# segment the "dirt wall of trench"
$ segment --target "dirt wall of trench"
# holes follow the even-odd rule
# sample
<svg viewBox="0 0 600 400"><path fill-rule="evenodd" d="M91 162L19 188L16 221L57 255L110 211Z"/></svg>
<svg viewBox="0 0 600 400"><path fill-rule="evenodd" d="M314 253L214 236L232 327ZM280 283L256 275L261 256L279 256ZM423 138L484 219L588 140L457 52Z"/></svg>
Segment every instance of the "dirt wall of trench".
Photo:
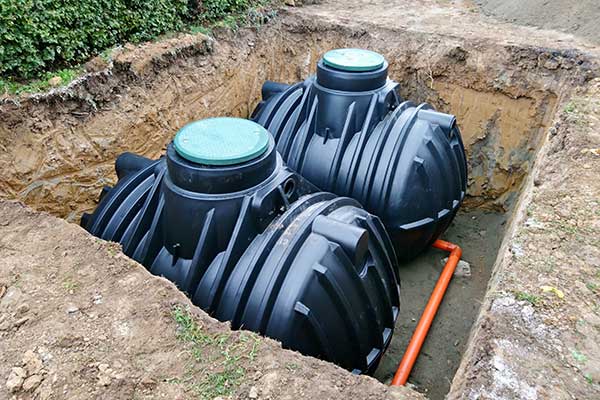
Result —
<svg viewBox="0 0 600 400"><path fill-rule="evenodd" d="M331 27L314 21L284 16L257 31L221 32L211 39L203 35L186 35L160 42L136 47L128 46L114 54L112 64L108 69L87 75L65 89L21 99L9 98L0 102L0 197L21 200L35 208L75 221L81 213L93 209L101 186L114 183L113 163L118 153L129 151L158 158L177 130L187 122L205 117L229 115L247 117L259 99L261 84L267 79L292 83L309 75L319 57L328 49L348 46L369 48L383 53L390 63L390 77L400 82L402 96L417 102L428 101L438 109L457 114L470 161L469 204L504 208L513 201L531 165L542 134L546 130L561 93L589 78L589 63L580 53L551 51L543 48L519 48L488 43L466 43L458 38L445 37L435 41L430 36L412 32L401 35L383 30L375 34L354 28Z"/></svg>

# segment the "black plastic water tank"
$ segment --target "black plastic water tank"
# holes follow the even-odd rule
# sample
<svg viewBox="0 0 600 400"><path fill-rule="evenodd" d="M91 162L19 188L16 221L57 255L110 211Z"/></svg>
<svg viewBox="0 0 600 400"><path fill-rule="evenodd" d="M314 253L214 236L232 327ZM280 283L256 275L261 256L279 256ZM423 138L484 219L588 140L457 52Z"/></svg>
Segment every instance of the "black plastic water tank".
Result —
<svg viewBox="0 0 600 400"><path fill-rule="evenodd" d="M400 259L410 259L427 247L445 231L456 213L465 195L467 182L467 170L465 152L460 133L454 116L434 111L428 104L417 105L400 99L397 83L387 79L388 64L380 54L358 49L340 49L327 52L317 65L317 74L300 83L291 86L266 82L263 87L263 100L254 111L252 119L265 127L274 135L279 152L290 167L321 189L357 199L368 211L380 217L391 235Z"/></svg>
<svg viewBox="0 0 600 400"><path fill-rule="evenodd" d="M170 279L192 297L193 302L222 321L231 321L233 328L249 329L280 340L285 347L328 360L359 373L370 373L375 369L391 338L399 307L399 291L394 250L381 221L364 210L356 200L316 191L315 187L283 164L272 137L263 127L248 120L218 118L194 122L181 129L168 147L166 157L153 161L127 153L120 156L116 163L119 180L115 187L105 189L95 213L82 217L82 226L97 237L122 243L124 252L144 265L153 273Z"/></svg>

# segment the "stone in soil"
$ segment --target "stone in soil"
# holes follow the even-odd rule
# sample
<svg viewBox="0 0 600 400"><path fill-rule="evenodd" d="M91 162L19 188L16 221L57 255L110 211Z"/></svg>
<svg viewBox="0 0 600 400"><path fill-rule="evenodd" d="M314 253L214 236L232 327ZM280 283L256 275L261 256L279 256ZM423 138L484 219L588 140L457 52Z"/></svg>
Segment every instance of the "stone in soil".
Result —
<svg viewBox="0 0 600 400"><path fill-rule="evenodd" d="M6 385L7 388L10 393L14 393L20 390L22 386L26 376L26 370L20 367L13 367L7 380Z"/></svg>
<svg viewBox="0 0 600 400"><path fill-rule="evenodd" d="M471 264L466 261L462 260L460 260L457 265L454 272L454 276L459 277L470 277L471 275L471 269L470 265ZM441 265L445 265L448 260L448 257L445 258L441 260Z"/></svg>

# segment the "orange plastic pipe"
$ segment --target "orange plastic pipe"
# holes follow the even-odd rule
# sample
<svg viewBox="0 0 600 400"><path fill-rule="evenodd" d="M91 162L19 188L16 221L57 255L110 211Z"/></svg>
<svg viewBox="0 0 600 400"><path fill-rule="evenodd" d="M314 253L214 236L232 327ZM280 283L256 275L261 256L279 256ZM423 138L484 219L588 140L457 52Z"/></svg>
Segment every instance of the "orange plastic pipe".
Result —
<svg viewBox="0 0 600 400"><path fill-rule="evenodd" d="M396 372L391 384L393 386L401 386L405 385L418 356L425 339L452 277L462 254L462 249L457 245L441 240L436 240L432 246L439 249L450 252L450 254L433 291L402 359Z"/></svg>

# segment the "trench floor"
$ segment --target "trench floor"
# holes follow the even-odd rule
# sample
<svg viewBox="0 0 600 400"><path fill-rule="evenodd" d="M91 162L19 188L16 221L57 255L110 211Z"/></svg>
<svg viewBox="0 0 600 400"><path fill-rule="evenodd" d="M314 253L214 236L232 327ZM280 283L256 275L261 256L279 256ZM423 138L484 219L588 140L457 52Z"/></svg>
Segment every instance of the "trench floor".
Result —
<svg viewBox="0 0 600 400"><path fill-rule="evenodd" d="M476 209L459 212L454 221L442 238L460 245L463 250L463 260L470 264L471 277L454 276L411 375L409 382L433 400L443 399L448 392L466 346L471 328L478 314L504 233L509 214ZM400 266L401 292L401 309L393 339L375 374L376 378L386 383L390 382L443 267L443 259L447 258L447 253L432 248L412 262Z"/></svg>

